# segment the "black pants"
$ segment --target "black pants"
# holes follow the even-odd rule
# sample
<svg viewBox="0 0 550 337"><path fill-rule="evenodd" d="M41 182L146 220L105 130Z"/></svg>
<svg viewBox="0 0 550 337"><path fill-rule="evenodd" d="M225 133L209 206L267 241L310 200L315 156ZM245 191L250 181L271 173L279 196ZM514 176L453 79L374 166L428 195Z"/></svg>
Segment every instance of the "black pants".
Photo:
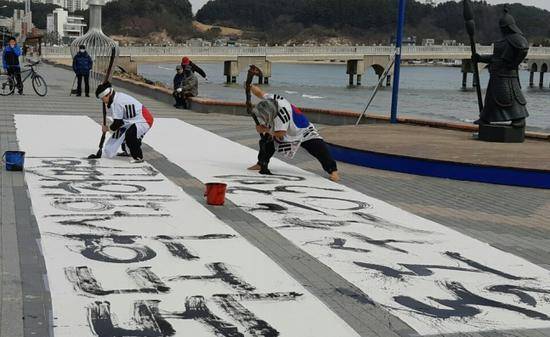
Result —
<svg viewBox="0 0 550 337"><path fill-rule="evenodd" d="M87 75L76 75L77 77L77 95L81 95L82 93L82 80L84 80L85 88L85 94L88 95L89 95L90 90L89 81L89 74L85 74Z"/></svg>
<svg viewBox="0 0 550 337"><path fill-rule="evenodd" d="M142 143L141 139L137 137L137 129L135 124L134 124L126 131L125 136L125 143L133 159L143 159L143 153L141 147Z"/></svg>
<svg viewBox="0 0 550 337"><path fill-rule="evenodd" d="M331 154L327 145L323 139L314 139L302 142L301 146L310 154L319 161L326 172L330 174L337 171L337 165ZM260 141L260 151L258 155L258 164L262 166L268 166L270 160L275 153L275 145L273 139L266 139L262 138Z"/></svg>
<svg viewBox="0 0 550 337"><path fill-rule="evenodd" d="M183 93L179 93L176 91L174 91L173 95L175 99L175 105L178 107L182 107L187 108L187 103L185 97Z"/></svg>
<svg viewBox="0 0 550 337"><path fill-rule="evenodd" d="M21 76L21 72L20 68L16 67L8 67L8 75L12 76L15 79L17 88L20 94L21 93L23 92L23 85Z"/></svg>

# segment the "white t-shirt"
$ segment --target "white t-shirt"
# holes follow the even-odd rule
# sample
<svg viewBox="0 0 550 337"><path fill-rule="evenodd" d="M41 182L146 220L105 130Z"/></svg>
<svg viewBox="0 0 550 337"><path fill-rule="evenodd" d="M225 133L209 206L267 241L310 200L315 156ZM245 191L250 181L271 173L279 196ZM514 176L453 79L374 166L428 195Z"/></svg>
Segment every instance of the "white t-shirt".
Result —
<svg viewBox="0 0 550 337"><path fill-rule="evenodd" d="M116 92L111 106L108 108L108 112L112 115L113 119L123 120L124 125L128 125L140 123L146 123L152 126L153 122L153 116L141 103L131 96L120 92Z"/></svg>
<svg viewBox="0 0 550 337"><path fill-rule="evenodd" d="M293 105L283 97L275 94L265 94L264 99L276 100L278 108L278 113L274 120L273 125L267 125L273 132L281 131L286 131L286 134L282 141L285 142L302 142L314 139L322 139L315 127L297 107Z"/></svg>

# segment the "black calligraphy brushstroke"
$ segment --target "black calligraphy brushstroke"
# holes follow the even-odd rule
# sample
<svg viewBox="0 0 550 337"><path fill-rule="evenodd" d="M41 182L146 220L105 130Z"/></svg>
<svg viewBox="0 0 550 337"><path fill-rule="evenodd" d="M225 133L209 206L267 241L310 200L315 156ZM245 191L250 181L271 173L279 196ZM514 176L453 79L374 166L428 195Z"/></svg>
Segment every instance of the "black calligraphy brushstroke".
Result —
<svg viewBox="0 0 550 337"><path fill-rule="evenodd" d="M526 287L511 285L496 285L488 288L489 291L494 292L503 293L517 296L520 301L525 304L535 307L537 306L537 302L535 298L527 293L530 292L541 294L550 294L550 289L543 289L531 287Z"/></svg>
<svg viewBox="0 0 550 337"><path fill-rule="evenodd" d="M340 250L355 252L360 253L369 253L370 251L371 250L358 248L349 247L345 247L347 240L346 240L342 238L334 238L333 242L329 244L329 247L333 249Z"/></svg>
<svg viewBox="0 0 550 337"><path fill-rule="evenodd" d="M450 258L456 260L463 262L476 269L512 280L532 280L535 278L526 278L513 275L503 272L481 264L477 262L467 258L463 257L460 253L456 252L450 252L448 251L443 254Z"/></svg>
<svg viewBox="0 0 550 337"><path fill-rule="evenodd" d="M79 267L69 267L65 268L65 274L68 281L72 283L74 288L91 295L104 296L114 294L147 293L168 293L171 289L163 283L150 269L150 267L144 267L133 269L129 269L127 273L139 287L135 289L123 289L105 290L94 276L90 268L85 266L81 266Z"/></svg>
<svg viewBox="0 0 550 337"><path fill-rule="evenodd" d="M214 177L226 180L231 179L236 182L245 185L255 185L274 184L279 182L280 180L285 181L296 182L305 181L306 179L300 176L284 175L257 176L247 175L222 175Z"/></svg>
<svg viewBox="0 0 550 337"><path fill-rule="evenodd" d="M234 319L244 327L247 333L254 337L276 337L280 335L280 333L264 320L260 319L253 313L247 309L241 304L231 295L214 295L213 298L216 303Z"/></svg>
<svg viewBox="0 0 550 337"><path fill-rule="evenodd" d="M438 308L419 301L409 296L395 296L394 299L397 303L410 309L419 314L440 319L448 319L452 317L465 318L473 317L481 313L481 310L474 306L479 306L495 308L506 310L524 315L530 318L546 321L550 321L550 317L543 313L504 303L482 297L469 291L461 284L457 282L448 282L443 285L457 298L452 300L444 299L439 299L432 297L427 297L431 300L450 309Z"/></svg>
<svg viewBox="0 0 550 337"><path fill-rule="evenodd" d="M228 234L205 234L207 235L193 236L167 236L163 235L154 237L155 239L162 240L216 240L233 239L238 237L236 235Z"/></svg>
<svg viewBox="0 0 550 337"><path fill-rule="evenodd" d="M160 337L173 336L175 331L165 320L162 325L164 328L162 331L159 325L158 317L155 317L155 311L150 307L151 301L136 301L134 304L134 312L133 325L137 325L136 329L130 330L115 326L111 315L110 302L95 302L88 307L88 319L93 333L99 337L118 337L122 336L129 337Z"/></svg>
<svg viewBox="0 0 550 337"><path fill-rule="evenodd" d="M308 197L304 197L304 199L311 200L329 200L347 202L351 204L354 204L355 206L349 208L339 209L335 209L333 210L348 211L356 211L367 208L371 208L373 207L369 204L365 202L349 199L345 199L332 197L316 196L306 196ZM324 207L325 209L329 209L328 207Z"/></svg>
<svg viewBox="0 0 550 337"><path fill-rule="evenodd" d="M390 239L382 240L376 240L358 233L350 232L346 232L345 234L350 236L363 242L373 245L386 249L403 253L408 254L408 251L400 248L389 245L391 243L395 243L418 244L423 244L426 242L416 241L406 241Z"/></svg>
<svg viewBox="0 0 550 337"><path fill-rule="evenodd" d="M229 337L244 337L244 334L240 333L237 327L225 321L221 318L213 314L207 306L205 298L202 296L194 296L186 298L185 306L185 312L181 313L171 313L168 315L164 314L164 318L174 318L195 320L210 328L214 332L216 336Z"/></svg>
<svg viewBox="0 0 550 337"><path fill-rule="evenodd" d="M270 191L266 190L262 190L253 188L243 187L238 186L236 187L231 187L227 189L226 193L231 194L235 194L238 192L249 192L267 195L271 195L273 193Z"/></svg>
<svg viewBox="0 0 550 337"><path fill-rule="evenodd" d="M278 201L286 204L292 206L310 211L322 214L327 216L331 216L330 215L322 211L306 205L293 202L282 199L275 199Z"/></svg>
<svg viewBox="0 0 550 337"><path fill-rule="evenodd" d="M262 293L253 293L248 292L244 293L232 294L230 295L242 301L292 301L304 295L302 293L292 292L284 292Z"/></svg>
<svg viewBox="0 0 550 337"><path fill-rule="evenodd" d="M211 275L183 275L172 277L167 278L167 281L171 282L175 281L196 280L219 280L227 284L231 287L239 291L254 291L256 288L243 280L242 280L236 275L231 272L225 264L220 262L217 262L206 265L214 273Z"/></svg>
<svg viewBox="0 0 550 337"><path fill-rule="evenodd" d="M84 214L86 213L78 214L53 214L43 216L49 218L57 218L80 217L100 217L109 218L106 220L110 220L114 218L137 218L160 217L169 217L172 215L163 213L159 214L130 214L129 212L121 211L116 211L109 214Z"/></svg>
<svg viewBox="0 0 550 337"><path fill-rule="evenodd" d="M352 220L353 221L340 220L342 221L334 220L323 220L319 219L309 220L303 220L299 218L284 218L283 221L286 225L279 226L275 227L276 229L297 228L305 228L314 229L329 230L333 228L336 228L348 226L353 223L357 222Z"/></svg>
<svg viewBox="0 0 550 337"><path fill-rule="evenodd" d="M363 268L374 270L381 272L384 276L398 279L403 281L403 276L425 277L434 275L433 269L447 270L465 272L471 272L476 273L480 271L473 269L469 269L451 266L437 265L428 265L406 264L398 264L401 266L409 270L410 271L403 271L399 270L389 267L381 265L361 262L355 262L353 263Z"/></svg>
<svg viewBox="0 0 550 337"><path fill-rule="evenodd" d="M357 291L357 292L347 288L336 288L337 292L343 295L351 298L363 305L370 305L374 306L375 302L362 292L361 291Z"/></svg>
<svg viewBox="0 0 550 337"><path fill-rule="evenodd" d="M101 192L121 194L137 194L145 192L146 188L140 185L134 184L128 184L113 182L114 183L102 181L91 183L75 183L70 181L68 182L63 182L59 183L55 186L41 186L42 189L49 190L53 190L60 189L72 194L83 194L79 189ZM115 190L103 189L103 187L114 187L112 186L127 187L131 190Z"/></svg>
<svg viewBox="0 0 550 337"><path fill-rule="evenodd" d="M277 186L274 191L276 192L287 193L300 194L304 194L305 192L296 191L296 189L318 190L328 191L333 192L344 192L344 190L340 189L329 188L315 187L310 186L294 185L280 185L282 186Z"/></svg>
<svg viewBox="0 0 550 337"><path fill-rule="evenodd" d="M260 211L264 211L276 213L281 213L285 212L289 209L285 207L278 204L270 203L259 203L256 205L260 207L248 209L251 212Z"/></svg>
<svg viewBox="0 0 550 337"><path fill-rule="evenodd" d="M168 202L180 200L178 198L172 195L158 194L141 194L137 196L133 195L123 194L90 194L82 193L77 196L58 193L47 193L43 196L51 197L60 200L90 200L113 201L135 201L158 202Z"/></svg>
<svg viewBox="0 0 550 337"><path fill-rule="evenodd" d="M389 267L381 265L361 262L354 261L353 263L358 266L367 269L371 270L375 270L381 272L384 276L394 278L399 280L403 280L403 276L416 276L416 274L410 271L402 271Z"/></svg>
<svg viewBox="0 0 550 337"><path fill-rule="evenodd" d="M55 208L67 211L78 212L95 212L106 211L114 209L115 205L105 201L100 200L86 199L79 200L56 200L52 201L51 205ZM91 207L78 207L72 206L76 204L77 206L78 204L91 205Z"/></svg>
<svg viewBox="0 0 550 337"><path fill-rule="evenodd" d="M193 254L186 246L181 243L177 242L173 242L164 240L160 240L167 248L171 254L175 257L177 257L188 261L197 260L200 258L199 257Z"/></svg>
<svg viewBox="0 0 550 337"><path fill-rule="evenodd" d="M127 270L128 274L141 289L154 289L158 293L169 293L170 289L155 273L151 271L151 267L141 267L137 268L131 268Z"/></svg>
<svg viewBox="0 0 550 337"><path fill-rule="evenodd" d="M123 232L118 229L109 227L94 225L90 222L95 222L108 221L112 219L112 217L108 216L106 217L97 217L87 218L80 220L74 220L74 219L59 221L57 223L64 226L68 226L83 227L88 229L99 230L104 232L117 233Z"/></svg>
<svg viewBox="0 0 550 337"><path fill-rule="evenodd" d="M431 234L434 232L424 230L414 229L397 224L386 220L371 214L366 213L362 212L354 212L353 214L357 216L378 228L386 228L384 229L393 228L397 229L411 233L420 234Z"/></svg>
<svg viewBox="0 0 550 337"><path fill-rule="evenodd" d="M111 263L131 263L144 262L152 259L156 257L156 252L147 246L135 243L137 236L113 235L106 235L80 234L72 234L68 235L62 235L67 238L84 242L84 248L78 248L81 254L87 258L96 261ZM125 258L109 255L105 250L111 248L123 249L132 253L133 253L133 257Z"/></svg>

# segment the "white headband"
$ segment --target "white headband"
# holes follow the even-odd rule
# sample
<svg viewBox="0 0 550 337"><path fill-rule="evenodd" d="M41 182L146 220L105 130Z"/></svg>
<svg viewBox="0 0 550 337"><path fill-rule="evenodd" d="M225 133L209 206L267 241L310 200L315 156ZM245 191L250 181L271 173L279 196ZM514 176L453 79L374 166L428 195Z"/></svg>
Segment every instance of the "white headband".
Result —
<svg viewBox="0 0 550 337"><path fill-rule="evenodd" d="M97 96L99 97L97 98L101 99L108 95L112 93L113 89L114 88L111 87L107 88Z"/></svg>

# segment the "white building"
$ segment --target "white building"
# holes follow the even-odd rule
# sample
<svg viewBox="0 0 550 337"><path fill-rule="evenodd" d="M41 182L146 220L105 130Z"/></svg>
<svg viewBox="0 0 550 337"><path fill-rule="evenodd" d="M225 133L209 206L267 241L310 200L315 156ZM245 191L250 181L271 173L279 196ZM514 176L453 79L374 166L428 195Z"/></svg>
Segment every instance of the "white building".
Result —
<svg viewBox="0 0 550 337"><path fill-rule="evenodd" d="M57 33L60 38L66 40L73 40L83 35L86 25L83 17L75 16L70 16L68 11L60 8L53 10L53 13L47 16L47 33Z"/></svg>

